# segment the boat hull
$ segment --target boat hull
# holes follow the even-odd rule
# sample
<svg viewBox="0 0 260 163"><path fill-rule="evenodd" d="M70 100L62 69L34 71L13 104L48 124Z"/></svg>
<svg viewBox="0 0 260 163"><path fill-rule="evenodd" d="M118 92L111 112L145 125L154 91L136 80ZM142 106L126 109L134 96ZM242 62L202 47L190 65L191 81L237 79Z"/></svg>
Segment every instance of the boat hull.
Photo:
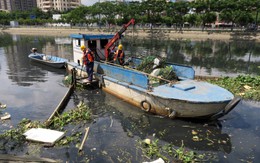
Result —
<svg viewBox="0 0 260 163"><path fill-rule="evenodd" d="M220 87L214 85L193 80L186 80L172 86L168 85L164 85L150 89L149 86L149 80L145 74L137 72L120 67L108 65L105 63L95 62L95 77L99 82L99 86L105 91L116 96L122 100L138 107L146 112L154 113L155 114L172 118L208 118L223 112L234 97L230 92ZM73 62L68 62L67 67L69 71L74 68L77 70L77 75L82 77L87 76L85 69ZM232 106L232 108L240 101L238 101ZM184 86L186 87L180 87L180 85Z"/></svg>
<svg viewBox="0 0 260 163"><path fill-rule="evenodd" d="M216 114L224 110L229 101L220 102L216 103L211 102L211 103L194 102L179 100L170 99L166 99L159 97L155 96L148 91L144 92L132 89L127 87L113 82L106 79L104 79L104 86L101 88L105 91L116 96L121 99L138 107L146 112L150 112L155 114L172 118L178 118L176 117L185 118L206 118Z"/></svg>

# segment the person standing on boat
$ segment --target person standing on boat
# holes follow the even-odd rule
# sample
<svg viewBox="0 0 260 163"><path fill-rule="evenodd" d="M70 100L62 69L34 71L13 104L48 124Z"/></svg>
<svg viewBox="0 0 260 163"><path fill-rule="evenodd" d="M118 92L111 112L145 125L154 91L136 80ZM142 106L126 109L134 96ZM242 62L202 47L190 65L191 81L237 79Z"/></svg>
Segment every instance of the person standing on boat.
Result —
<svg viewBox="0 0 260 163"><path fill-rule="evenodd" d="M32 48L31 51L32 53L36 54L37 53L37 49L36 48Z"/></svg>
<svg viewBox="0 0 260 163"><path fill-rule="evenodd" d="M94 60L94 52L89 49L87 50L85 46L83 44L81 47L82 52L83 50L83 55L82 60L83 58L83 63L86 67L86 71L88 75L88 81L91 82L92 82L93 76Z"/></svg>
<svg viewBox="0 0 260 163"><path fill-rule="evenodd" d="M124 62L125 57L122 44L121 43L118 47L118 48L114 55L114 60L113 58L114 62L115 63L122 65L123 65L125 61Z"/></svg>

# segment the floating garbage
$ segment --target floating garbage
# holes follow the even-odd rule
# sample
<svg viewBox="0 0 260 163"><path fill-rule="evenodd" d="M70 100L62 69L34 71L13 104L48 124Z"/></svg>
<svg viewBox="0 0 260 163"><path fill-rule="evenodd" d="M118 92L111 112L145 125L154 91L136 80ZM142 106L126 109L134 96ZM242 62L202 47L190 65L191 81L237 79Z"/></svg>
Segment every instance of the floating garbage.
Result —
<svg viewBox="0 0 260 163"><path fill-rule="evenodd" d="M6 120L11 118L11 115L9 113L5 112L2 116L1 114L1 120Z"/></svg>
<svg viewBox="0 0 260 163"><path fill-rule="evenodd" d="M165 163L165 161L161 158L158 159L150 162L142 162L145 163Z"/></svg>
<svg viewBox="0 0 260 163"><path fill-rule="evenodd" d="M47 143L51 145L54 145L55 142L59 140L63 137L65 133L63 132L58 131L54 130L47 129L41 128L33 128L29 130L24 133L23 135L27 137L25 138L28 140L40 142Z"/></svg>
<svg viewBox="0 0 260 163"><path fill-rule="evenodd" d="M1 104L0 102L0 108L4 109L8 106L5 104Z"/></svg>
<svg viewBox="0 0 260 163"><path fill-rule="evenodd" d="M150 145L151 143L151 139L146 138L146 139L143 140L143 143L147 145Z"/></svg>

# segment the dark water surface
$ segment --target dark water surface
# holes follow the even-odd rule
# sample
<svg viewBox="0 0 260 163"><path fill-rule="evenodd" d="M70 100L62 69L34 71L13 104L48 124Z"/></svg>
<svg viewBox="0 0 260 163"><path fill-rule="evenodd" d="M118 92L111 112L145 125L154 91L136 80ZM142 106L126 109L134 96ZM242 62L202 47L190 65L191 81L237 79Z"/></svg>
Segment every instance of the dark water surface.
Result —
<svg viewBox="0 0 260 163"><path fill-rule="evenodd" d="M161 145L172 143L177 150L183 143L185 147L199 153L204 153L214 156L214 162L260 162L260 136L259 127L260 103L242 100L234 110L217 122L196 122L188 120L172 120L145 113L139 109L119 99L96 88L88 88L87 90L75 92L71 97L65 111L75 107L80 101L84 101L91 109L95 117L95 123L89 124L82 124L70 128L70 130L78 130L84 133L85 127L90 125L89 135L84 147L84 155L79 155L76 146L44 148L36 143L25 147L10 148L6 145L0 144L0 154L11 154L44 157L72 162L136 162L149 161L142 153L138 145L138 141L147 138L158 140ZM32 47L36 47L41 52L66 58L72 59L72 48L68 38L0 35L0 102L7 105L6 110L0 110L2 113L7 112L12 116L10 120L0 121L1 134L6 130L16 126L24 118L44 122L49 117L65 94L68 88L63 85L62 81L66 75L65 70L54 69L42 65L31 63L27 57ZM122 42L125 47L127 55L135 55L139 56L153 54L159 54L166 57L168 61L194 66L197 74L219 76L235 76L242 74L260 75L260 52L258 43L245 41L233 41L229 42L208 40L203 42L183 40L173 41L165 40L137 39L129 38ZM193 141L193 131L197 131L200 141Z"/></svg>

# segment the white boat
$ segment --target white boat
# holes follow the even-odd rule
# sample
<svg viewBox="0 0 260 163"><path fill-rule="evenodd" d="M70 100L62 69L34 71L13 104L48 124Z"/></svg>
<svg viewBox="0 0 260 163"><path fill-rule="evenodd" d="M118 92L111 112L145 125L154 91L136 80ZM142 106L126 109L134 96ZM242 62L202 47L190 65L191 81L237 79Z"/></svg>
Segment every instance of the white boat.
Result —
<svg viewBox="0 0 260 163"><path fill-rule="evenodd" d="M27 56L33 61L41 64L43 64L51 67L58 68L65 68L65 63L69 60L55 56L42 54L38 53L32 53Z"/></svg>

